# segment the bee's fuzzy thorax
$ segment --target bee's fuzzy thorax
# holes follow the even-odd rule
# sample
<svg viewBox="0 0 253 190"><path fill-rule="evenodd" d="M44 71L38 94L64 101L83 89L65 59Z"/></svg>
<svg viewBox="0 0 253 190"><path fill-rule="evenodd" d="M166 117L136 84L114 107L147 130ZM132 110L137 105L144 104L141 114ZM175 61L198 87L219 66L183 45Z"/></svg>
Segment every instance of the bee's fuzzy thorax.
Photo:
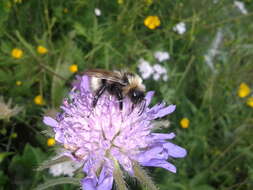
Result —
<svg viewBox="0 0 253 190"><path fill-rule="evenodd" d="M139 76L135 74L136 75L130 76L128 76L128 79L129 85L128 85L125 87L123 87L123 94L127 94L131 89L137 89L144 92L145 90L145 86L143 85L141 77L139 77Z"/></svg>
<svg viewBox="0 0 253 190"><path fill-rule="evenodd" d="M90 80L92 90L95 91L101 86L101 79L95 77L91 77L91 82Z"/></svg>

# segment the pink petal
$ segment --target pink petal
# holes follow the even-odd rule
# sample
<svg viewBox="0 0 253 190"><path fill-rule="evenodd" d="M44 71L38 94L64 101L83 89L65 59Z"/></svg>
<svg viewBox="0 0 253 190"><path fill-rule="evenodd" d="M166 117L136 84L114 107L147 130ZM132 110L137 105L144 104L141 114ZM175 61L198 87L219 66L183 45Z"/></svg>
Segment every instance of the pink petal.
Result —
<svg viewBox="0 0 253 190"><path fill-rule="evenodd" d="M172 164L171 164L168 162L164 160L154 159L152 160L148 161L150 162L139 163L143 166L158 167L160 167L168 170L174 173L176 173L176 167Z"/></svg>
<svg viewBox="0 0 253 190"><path fill-rule="evenodd" d="M57 127L58 123L55 119L54 119L50 117L46 116L43 118L43 122L47 125L53 127Z"/></svg>

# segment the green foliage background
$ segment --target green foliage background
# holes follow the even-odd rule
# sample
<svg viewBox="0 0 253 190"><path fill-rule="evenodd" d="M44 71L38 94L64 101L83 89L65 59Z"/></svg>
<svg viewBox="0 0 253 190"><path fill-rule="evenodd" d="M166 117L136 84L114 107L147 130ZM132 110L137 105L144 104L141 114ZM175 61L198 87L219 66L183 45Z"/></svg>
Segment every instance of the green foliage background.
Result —
<svg viewBox="0 0 253 190"><path fill-rule="evenodd" d="M236 93L240 83L245 82L252 87L253 67L253 31L252 14L253 6L252 1L243 0L249 12L245 16L235 7L232 0L220 0L215 3L211 0L154 0L152 4L147 4L146 0L125 0L123 4L118 4L116 0L107 1L97 0L74 0L70 1L56 0L24 0L20 1L0 0L0 94L5 100L12 99L13 104L23 106L22 112L8 121L0 120L0 165L0 189L33 189L42 183L52 178L47 171L39 172L34 169L41 163L54 154L54 148L47 147L46 142L47 137L41 132L47 128L42 122L42 116L50 109L58 109L62 99L70 88L69 84L75 76L69 70L70 65L77 64L80 72L89 68L119 69L126 68L137 73L138 59L143 58L155 64L154 51L160 50L169 51L171 59L161 64L168 70L169 82L149 80L144 81L148 90L156 90L155 103L162 100L177 105L177 110L167 118L171 121L171 126L163 131L175 131L177 135L175 143L186 148L189 152L186 158L172 161L178 168L177 174L173 174L161 169L150 168L150 173L160 190L205 190L222 189L227 190L238 189L242 190L253 189L253 109L245 104L246 99L239 98ZM217 55L214 57L215 73L210 69L206 63L204 56L210 48L215 35L220 30L223 36ZM150 15L158 15L161 21L161 26L154 30L149 30L143 23L145 18ZM187 30L185 34L180 35L173 31L173 27L180 21L186 22ZM11 55L12 48L20 48L25 53L21 59L14 59ZM182 117L190 118L190 127L186 129L180 128L179 122ZM35 105L33 100L36 95L42 95L45 101L45 106ZM38 45L43 45L48 49L48 53L44 55L38 54L36 50ZM77 189L74 185L59 185L51 189ZM141 189L140 185L134 182L130 183L129 189ZM94 14L94 8L99 8L103 14L99 17ZM16 81L21 81L22 85L16 86ZM17 138L12 138L12 133L17 133Z"/></svg>

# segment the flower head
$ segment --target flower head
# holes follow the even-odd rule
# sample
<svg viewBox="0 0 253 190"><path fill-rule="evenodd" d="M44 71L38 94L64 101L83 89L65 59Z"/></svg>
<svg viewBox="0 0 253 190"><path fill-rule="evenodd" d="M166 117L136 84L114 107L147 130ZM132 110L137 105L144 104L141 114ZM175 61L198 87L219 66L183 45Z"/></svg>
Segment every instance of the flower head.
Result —
<svg viewBox="0 0 253 190"><path fill-rule="evenodd" d="M68 13L68 8L64 8L63 11L65 14Z"/></svg>
<svg viewBox="0 0 253 190"><path fill-rule="evenodd" d="M46 54L48 51L48 49L43 46L41 46L41 45L37 47L37 52L40 54Z"/></svg>
<svg viewBox="0 0 253 190"><path fill-rule="evenodd" d="M101 10L97 8L96 9L95 7L94 12L96 16L101 16Z"/></svg>
<svg viewBox="0 0 253 190"><path fill-rule="evenodd" d="M167 72L166 68L158 64L155 64L153 67L154 71L153 75L153 79L157 81L158 80L159 80L161 76L165 82L166 80L167 82L168 78Z"/></svg>
<svg viewBox="0 0 253 190"><path fill-rule="evenodd" d="M12 109L11 106L12 102L11 98L10 101L9 99L7 103L4 102L4 99L1 95L0 98L0 119L4 119L9 120L10 118L11 117L17 115L22 109L22 107L16 106L15 105Z"/></svg>
<svg viewBox="0 0 253 190"><path fill-rule="evenodd" d="M14 3L22 3L22 0L14 0Z"/></svg>
<svg viewBox="0 0 253 190"><path fill-rule="evenodd" d="M54 146L55 144L56 143L54 138L50 138L48 139L47 140L47 144L50 148L50 146Z"/></svg>
<svg viewBox="0 0 253 190"><path fill-rule="evenodd" d="M153 30L160 26L160 22L161 24L159 17L157 16L148 16L144 21L144 25L150 29Z"/></svg>
<svg viewBox="0 0 253 190"><path fill-rule="evenodd" d="M157 51L154 53L154 57L160 62L162 62L170 59L170 57L169 53L164 51L165 52L161 51Z"/></svg>
<svg viewBox="0 0 253 190"><path fill-rule="evenodd" d="M93 108L92 103L94 96L89 86L90 80L87 76L81 76L78 81L74 83L74 86L69 95L69 98L64 99L61 107L62 111L56 118L45 116L43 120L45 124L51 126L55 133L55 139L58 143L63 145L65 149L64 155L70 157L74 162L83 164L83 171L88 175L81 181L83 189L106 190L111 190L114 178L117 179L116 173L123 173L119 171L121 167L132 176L139 175L135 171L136 165L156 167L160 167L175 173L177 168L166 160L168 159L184 157L186 154L186 150L168 141L175 137L174 133L164 134L166 133L156 133L152 131L155 128L151 121L165 116L171 113L175 110L175 105L166 106L162 103L148 108L154 93L149 91L145 96L146 105L142 114L140 114L138 106L132 110L132 102L127 98L123 98L123 109L120 111L119 103L115 97L105 93L100 98L95 108Z"/></svg>
<svg viewBox="0 0 253 190"><path fill-rule="evenodd" d="M60 163L53 165L49 168L49 173L50 173L54 176L66 175L71 177L73 176L75 171L81 167L82 165L81 163L70 160L71 161L64 161ZM52 159L54 160L59 158L59 155L55 157Z"/></svg>
<svg viewBox="0 0 253 190"><path fill-rule="evenodd" d="M145 0L146 5L150 6L153 2L153 0Z"/></svg>
<svg viewBox="0 0 253 190"><path fill-rule="evenodd" d="M251 90L247 84L245 83L241 83L237 92L239 97L243 98L249 95L251 91Z"/></svg>
<svg viewBox="0 0 253 190"><path fill-rule="evenodd" d="M18 86L22 85L22 82L18 80L17 82L16 80L16 85Z"/></svg>
<svg viewBox="0 0 253 190"><path fill-rule="evenodd" d="M123 4L124 2L124 0L117 0L118 5L119 4Z"/></svg>
<svg viewBox="0 0 253 190"><path fill-rule="evenodd" d="M34 99L34 103L38 105L44 105L44 101L42 96L41 95L37 95Z"/></svg>
<svg viewBox="0 0 253 190"><path fill-rule="evenodd" d="M149 62L143 59L141 59L140 58L138 67L140 72L143 79L147 79L148 78L152 75L153 71L153 67L151 66Z"/></svg>
<svg viewBox="0 0 253 190"><path fill-rule="evenodd" d="M11 52L12 57L16 59L18 59L22 58L23 54L23 51L22 50L18 48L14 48Z"/></svg>
<svg viewBox="0 0 253 190"><path fill-rule="evenodd" d="M182 118L180 122L181 127L184 128L188 128L190 124L190 122L188 118Z"/></svg>
<svg viewBox="0 0 253 190"><path fill-rule="evenodd" d="M177 24L173 27L173 31L177 32L177 33L182 35L183 34L186 32L186 24L183 22L181 22Z"/></svg>
<svg viewBox="0 0 253 190"><path fill-rule="evenodd" d="M248 106L252 107L253 109L253 97L249 97L247 100L247 102L246 102Z"/></svg>
<svg viewBox="0 0 253 190"><path fill-rule="evenodd" d="M248 14L248 10L245 8L245 4L243 2L239 1L234 1L234 6L237 7L240 12L245 15Z"/></svg>
<svg viewBox="0 0 253 190"><path fill-rule="evenodd" d="M69 67L70 72L74 73L78 71L78 65L74 64L73 64L70 66Z"/></svg>

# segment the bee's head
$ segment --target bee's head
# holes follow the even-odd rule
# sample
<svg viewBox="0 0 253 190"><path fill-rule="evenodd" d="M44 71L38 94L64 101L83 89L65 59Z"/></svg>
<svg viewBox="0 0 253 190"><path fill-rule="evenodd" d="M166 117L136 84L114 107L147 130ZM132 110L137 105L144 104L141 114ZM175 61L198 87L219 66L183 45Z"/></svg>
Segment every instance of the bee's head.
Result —
<svg viewBox="0 0 253 190"><path fill-rule="evenodd" d="M145 96L144 92L136 88L132 89L131 89L128 94L129 97L133 104L137 104L142 102Z"/></svg>

